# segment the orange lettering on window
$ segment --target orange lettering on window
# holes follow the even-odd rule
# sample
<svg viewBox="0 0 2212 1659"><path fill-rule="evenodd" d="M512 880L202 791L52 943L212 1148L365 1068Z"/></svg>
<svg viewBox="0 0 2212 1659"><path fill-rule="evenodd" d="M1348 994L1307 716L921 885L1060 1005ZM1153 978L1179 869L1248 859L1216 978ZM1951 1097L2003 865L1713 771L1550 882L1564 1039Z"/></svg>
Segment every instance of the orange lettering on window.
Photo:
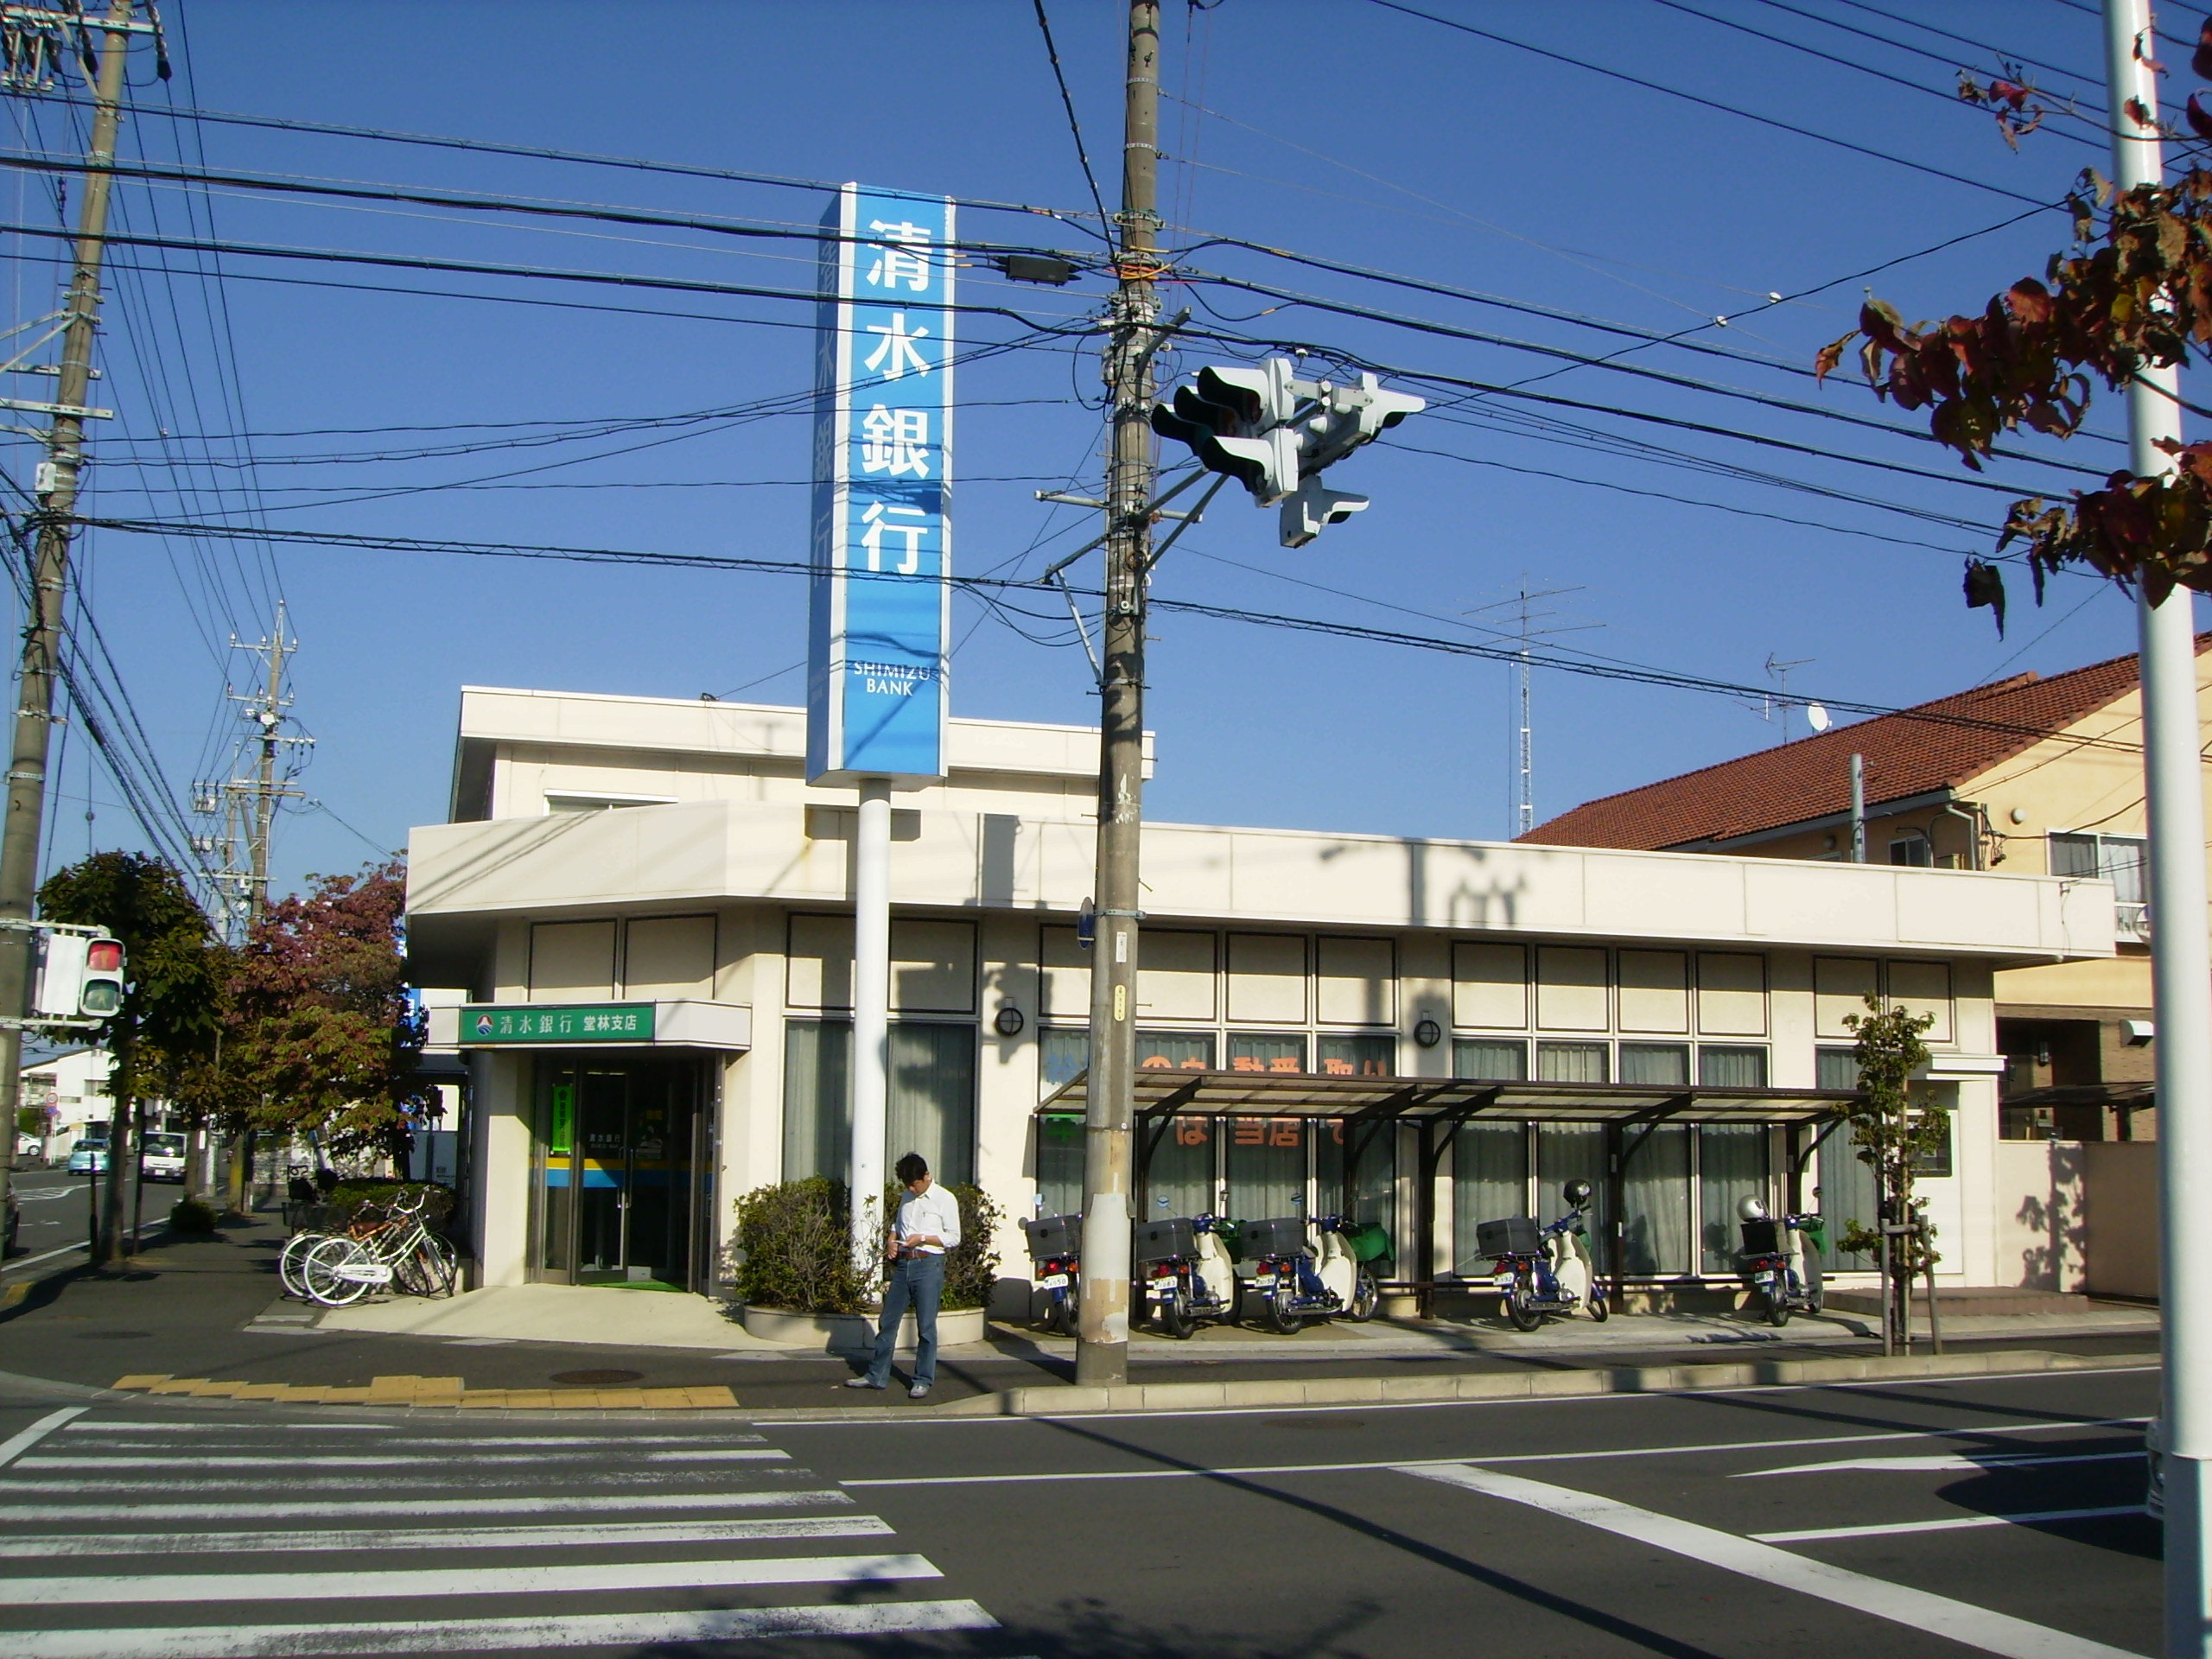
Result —
<svg viewBox="0 0 2212 1659"><path fill-rule="evenodd" d="M1267 1068L1270 1072L1296 1074L1303 1071L1299 1058L1294 1055L1277 1056L1269 1061Z"/></svg>
<svg viewBox="0 0 2212 1659"><path fill-rule="evenodd" d="M1236 1055L1232 1058L1231 1070L1240 1072L1258 1072L1264 1069L1257 1058L1250 1055Z"/></svg>
<svg viewBox="0 0 2212 1659"><path fill-rule="evenodd" d="M1206 1119L1185 1117L1175 1119L1175 1135L1178 1145L1185 1146L1202 1146L1207 1144L1209 1137Z"/></svg>
<svg viewBox="0 0 2212 1659"><path fill-rule="evenodd" d="M1354 1076L1354 1066L1350 1061L1330 1056L1323 1060L1323 1071L1325 1075L1337 1076Z"/></svg>
<svg viewBox="0 0 2212 1659"><path fill-rule="evenodd" d="M1294 1117L1270 1120L1268 1142L1271 1147L1296 1148L1302 1144L1302 1122Z"/></svg>
<svg viewBox="0 0 2212 1659"><path fill-rule="evenodd" d="M1173 1063L1166 1057L1160 1055L1153 1055L1143 1058L1139 1064L1142 1069L1173 1069Z"/></svg>
<svg viewBox="0 0 2212 1659"><path fill-rule="evenodd" d="M1235 1121L1233 1143L1241 1146L1256 1146L1267 1144L1266 1124L1259 1120L1242 1119Z"/></svg>

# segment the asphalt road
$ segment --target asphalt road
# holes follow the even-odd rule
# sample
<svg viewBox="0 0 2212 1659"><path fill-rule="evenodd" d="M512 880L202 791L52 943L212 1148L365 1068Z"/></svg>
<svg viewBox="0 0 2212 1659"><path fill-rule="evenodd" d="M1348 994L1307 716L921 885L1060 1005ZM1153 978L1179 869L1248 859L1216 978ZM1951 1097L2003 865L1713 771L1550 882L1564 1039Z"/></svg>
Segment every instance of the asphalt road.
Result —
<svg viewBox="0 0 2212 1659"><path fill-rule="evenodd" d="M57 1169L35 1170L16 1169L10 1179L22 1206L17 1253L8 1257L9 1267L67 1248L84 1245L88 1232L88 1190L92 1179ZM164 1220L182 1192L181 1185L147 1182L140 1192L142 1230L149 1236Z"/></svg>
<svg viewBox="0 0 2212 1659"><path fill-rule="evenodd" d="M0 1402L0 1648L16 1659L222 1659L251 1654L962 1655L978 1659L1501 1656L2011 1655L2088 1659L2156 1651L2158 1531L2141 1514L2140 1416L2153 1408L2158 1378L2146 1370L1471 1405L1045 1420L892 1419L752 1427L739 1418L376 1415L145 1402L97 1406L59 1421L54 1402Z"/></svg>

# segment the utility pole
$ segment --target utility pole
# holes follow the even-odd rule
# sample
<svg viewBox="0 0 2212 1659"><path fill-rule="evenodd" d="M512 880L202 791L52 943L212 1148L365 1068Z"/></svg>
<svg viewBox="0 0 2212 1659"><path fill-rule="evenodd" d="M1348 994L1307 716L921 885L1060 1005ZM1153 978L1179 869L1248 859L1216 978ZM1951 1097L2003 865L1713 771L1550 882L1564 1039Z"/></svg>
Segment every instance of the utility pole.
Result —
<svg viewBox="0 0 2212 1659"><path fill-rule="evenodd" d="M1152 353L1155 347L1159 51L1159 0L1129 0L1123 175L1116 296L1104 368L1112 402L1112 446L1108 474L1101 689L1101 753L1085 1143L1085 1186L1077 1382L1090 1387L1126 1382L1131 1290L1135 976L1138 959L1145 626L1154 480Z"/></svg>
<svg viewBox="0 0 2212 1659"><path fill-rule="evenodd" d="M2165 1653L2172 1659L2212 1655L2212 1541L2207 1530L2207 1464L2212 1461L2212 1268L2194 1225L2212 1202L2212 948L2208 948L2205 842L2192 594L2182 587L2152 606L2137 587L2149 851L2154 910L2152 942L2160 1188L2164 1408ZM2107 0L2105 13L2113 185L2118 191L2164 181L2154 45L2146 0ZM2172 459L2158 446L2181 438L2178 369L2140 367L2127 386L2132 472L2145 477L2171 471Z"/></svg>
<svg viewBox="0 0 2212 1659"><path fill-rule="evenodd" d="M29 928L35 905L50 739L74 512L78 496L93 348L101 296L100 273L115 153L130 34L151 29L132 21L133 0L111 0L104 22L97 25L101 39L93 89L95 111L85 175L54 402L36 407L50 416L46 458L37 467L32 579L19 672L4 825L0 825L0 1105L6 1141L0 1148L0 1209L4 1206L15 1156L22 1033L19 1017L27 1010L33 937Z"/></svg>

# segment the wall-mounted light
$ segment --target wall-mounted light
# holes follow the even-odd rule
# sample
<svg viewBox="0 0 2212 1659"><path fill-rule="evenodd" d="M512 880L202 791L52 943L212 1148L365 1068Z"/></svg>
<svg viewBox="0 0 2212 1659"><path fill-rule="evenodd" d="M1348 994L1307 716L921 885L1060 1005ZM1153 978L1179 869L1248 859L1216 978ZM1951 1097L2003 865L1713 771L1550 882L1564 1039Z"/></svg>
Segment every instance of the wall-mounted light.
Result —
<svg viewBox="0 0 2212 1659"><path fill-rule="evenodd" d="M1025 1027L1026 1020L1022 1010L1010 1002L1001 1006L994 1018L993 1027L1001 1037L1009 1039L1018 1036Z"/></svg>
<svg viewBox="0 0 2212 1659"><path fill-rule="evenodd" d="M1433 1049L1441 1041L1443 1033L1440 1025L1432 1017L1424 1016L1414 1027L1414 1036L1416 1045L1424 1049Z"/></svg>

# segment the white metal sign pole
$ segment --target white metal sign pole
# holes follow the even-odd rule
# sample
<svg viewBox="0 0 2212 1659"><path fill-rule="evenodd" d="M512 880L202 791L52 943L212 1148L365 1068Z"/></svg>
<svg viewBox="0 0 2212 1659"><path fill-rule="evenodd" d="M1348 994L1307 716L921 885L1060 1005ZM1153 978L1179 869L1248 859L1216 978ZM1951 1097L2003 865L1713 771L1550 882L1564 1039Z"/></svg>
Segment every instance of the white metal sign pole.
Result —
<svg viewBox="0 0 2212 1659"><path fill-rule="evenodd" d="M2209 1626L2205 1468L2212 1455L2212 1268L2196 1224L2212 1204L2212 949L2208 949L2206 861L2196 663L2190 590L2177 588L2156 607L2138 598L2149 838L2161 1217L2161 1303L2164 1324L2165 1487L2165 1651L2171 1659L2212 1656L2212 1626ZM2162 181L2158 81L2145 60L2156 58L2145 0L2106 0L2107 45L2116 188ZM2132 469L2140 476L2170 470L2173 461L2155 444L2181 437L2176 369L2144 370L2128 389Z"/></svg>
<svg viewBox="0 0 2212 1659"><path fill-rule="evenodd" d="M860 784L855 852L855 925L851 1165L851 1215L856 1249L865 1249L870 1272L880 1267L882 1229L888 1068L887 1041L890 940L889 865L891 817L889 780L868 779Z"/></svg>

